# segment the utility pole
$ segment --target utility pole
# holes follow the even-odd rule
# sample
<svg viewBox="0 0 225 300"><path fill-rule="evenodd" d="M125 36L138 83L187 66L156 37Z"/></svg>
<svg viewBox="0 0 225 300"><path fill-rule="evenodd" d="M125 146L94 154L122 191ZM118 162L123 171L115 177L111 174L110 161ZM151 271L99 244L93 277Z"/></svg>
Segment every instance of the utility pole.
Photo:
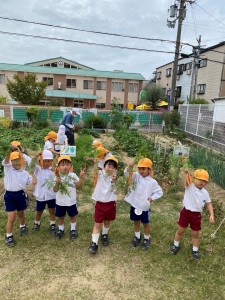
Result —
<svg viewBox="0 0 225 300"><path fill-rule="evenodd" d="M190 100L195 99L196 95L197 80L199 64L200 64L200 58L201 40L201 35L200 35L198 40L198 45L197 47L193 47L193 56L192 71L191 81L190 96Z"/></svg>
<svg viewBox="0 0 225 300"><path fill-rule="evenodd" d="M177 18L171 21L170 22L167 18L167 26L173 28L175 27L175 23L178 18L178 24L176 42L174 60L172 75L171 91L170 102L170 107L172 110L175 103L176 84L178 67L178 63L180 51L181 32L182 30L182 23L186 16L186 2L190 3L191 4L195 2L196 1L188 0L175 0L175 4L170 7L170 17L174 17L177 15L177 11L179 11L178 16ZM176 3L177 2L179 2L179 8Z"/></svg>

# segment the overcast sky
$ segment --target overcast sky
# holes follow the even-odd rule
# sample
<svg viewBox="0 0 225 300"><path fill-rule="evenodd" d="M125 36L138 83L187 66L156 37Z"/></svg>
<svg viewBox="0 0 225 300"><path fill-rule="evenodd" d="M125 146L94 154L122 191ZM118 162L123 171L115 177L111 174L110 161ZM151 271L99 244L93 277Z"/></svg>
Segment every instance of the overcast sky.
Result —
<svg viewBox="0 0 225 300"><path fill-rule="evenodd" d="M98 70L121 70L128 72L140 73L147 79L151 78L155 68L174 60L174 54L111 48L76 43L10 35L1 33L6 32L55 38L101 44L105 44L123 47L138 48L152 50L161 50L173 53L175 47L174 43L119 37L59 28L0 19L0 63L22 64L61 56ZM176 41L177 26L173 29L167 27L168 9L170 5L174 4L174 0L99 0L95 1L91 0L13 0L0 0L0 17L5 17L79 29L139 37ZM182 34L182 42L197 45L197 38L202 35L202 46L211 46L225 40L225 9L224 0L197 0L195 4L187 5L187 15L183 23ZM182 53L190 53L192 48L188 46L182 46Z"/></svg>

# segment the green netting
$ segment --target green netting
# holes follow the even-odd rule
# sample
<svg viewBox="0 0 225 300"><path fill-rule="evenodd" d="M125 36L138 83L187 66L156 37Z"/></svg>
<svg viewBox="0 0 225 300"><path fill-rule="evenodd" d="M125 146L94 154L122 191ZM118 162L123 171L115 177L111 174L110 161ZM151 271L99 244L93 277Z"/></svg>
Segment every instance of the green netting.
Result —
<svg viewBox="0 0 225 300"><path fill-rule="evenodd" d="M74 118L74 122L75 124L79 122L80 119L80 115L76 115ZM82 115L83 117L83 114Z"/></svg>
<svg viewBox="0 0 225 300"><path fill-rule="evenodd" d="M108 112L98 112L98 116L101 116L105 121L107 124L110 120L110 113Z"/></svg>
<svg viewBox="0 0 225 300"><path fill-rule="evenodd" d="M41 121L47 120L48 118L48 110L40 110L39 113L38 119Z"/></svg>
<svg viewBox="0 0 225 300"><path fill-rule="evenodd" d="M150 115L146 113L142 113L138 115L138 118L141 125L149 125L149 117Z"/></svg>
<svg viewBox="0 0 225 300"><path fill-rule="evenodd" d="M26 109L24 108L13 108L13 120L20 121L28 121L27 115L26 113Z"/></svg>
<svg viewBox="0 0 225 300"><path fill-rule="evenodd" d="M84 122L91 116L95 114L92 112L82 112L82 119Z"/></svg>
<svg viewBox="0 0 225 300"><path fill-rule="evenodd" d="M58 121L62 120L63 116L63 112L58 110L53 110L55 111L51 111L50 118L52 122L60 122Z"/></svg>
<svg viewBox="0 0 225 300"><path fill-rule="evenodd" d="M162 122L162 118L161 114L153 114L152 116L153 124L161 124Z"/></svg>

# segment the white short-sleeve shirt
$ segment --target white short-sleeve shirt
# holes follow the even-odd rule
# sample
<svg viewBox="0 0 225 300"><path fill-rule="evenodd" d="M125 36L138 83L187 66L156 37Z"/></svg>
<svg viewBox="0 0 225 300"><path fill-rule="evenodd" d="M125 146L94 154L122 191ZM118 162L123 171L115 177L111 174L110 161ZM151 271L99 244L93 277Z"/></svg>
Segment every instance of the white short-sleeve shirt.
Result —
<svg viewBox="0 0 225 300"><path fill-rule="evenodd" d="M184 195L183 204L186 209L195 212L202 212L203 208L206 203L210 203L211 201L210 197L206 189L205 188L199 189L192 183L192 184L187 187L186 187Z"/></svg>
<svg viewBox="0 0 225 300"><path fill-rule="evenodd" d="M129 188L129 192L128 193L125 197L125 201L129 203L135 208L141 211L148 211L150 207L150 203L148 199L151 198L153 201L158 199L158 198L162 197L163 193L162 189L157 182L157 181L150 176L142 177L138 172L134 172L132 176L132 180L131 185Z"/></svg>
<svg viewBox="0 0 225 300"><path fill-rule="evenodd" d="M53 192L53 187L49 188L47 184L46 185L46 180L54 180L55 176L54 172L49 168L50 169L45 169L39 166L38 165L35 169L34 174L37 180L37 183L35 187L34 195L38 201L45 201L52 200L56 198L56 195L54 191Z"/></svg>
<svg viewBox="0 0 225 300"><path fill-rule="evenodd" d="M21 169L18 170L13 168L12 163L10 160L8 164L5 163L5 159L4 161L3 159L2 164L4 167L4 183L6 191L16 192L22 190L27 186L25 185L31 184L32 180L32 176L26 171Z"/></svg>
<svg viewBox="0 0 225 300"><path fill-rule="evenodd" d="M92 200L106 203L111 201L115 201L117 200L117 196L115 187L115 183L112 183L112 178L106 174L104 170L100 170L102 171L98 171L98 178L96 186L92 196Z"/></svg>
<svg viewBox="0 0 225 300"><path fill-rule="evenodd" d="M75 204L76 204L76 184L79 180L79 177L74 173L70 172L66 175L64 175L60 174L60 180L66 184L67 184L67 192L69 193L61 193L61 191L57 191L56 194L56 204L60 206L71 206Z"/></svg>

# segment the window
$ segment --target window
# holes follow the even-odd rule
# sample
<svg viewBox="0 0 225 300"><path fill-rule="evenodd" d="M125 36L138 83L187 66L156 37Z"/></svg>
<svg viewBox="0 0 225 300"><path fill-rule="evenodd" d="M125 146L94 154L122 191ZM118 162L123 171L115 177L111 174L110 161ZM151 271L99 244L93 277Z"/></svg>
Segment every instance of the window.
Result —
<svg viewBox="0 0 225 300"><path fill-rule="evenodd" d="M83 88L86 89L93 89L93 81L91 80L84 80Z"/></svg>
<svg viewBox="0 0 225 300"><path fill-rule="evenodd" d="M51 66L49 62L48 64L44 64L44 66L50 67Z"/></svg>
<svg viewBox="0 0 225 300"><path fill-rule="evenodd" d="M205 94L206 84L198 84L197 89L197 94Z"/></svg>
<svg viewBox="0 0 225 300"><path fill-rule="evenodd" d="M184 71L191 70L192 68L192 62L185 64L184 67Z"/></svg>
<svg viewBox="0 0 225 300"><path fill-rule="evenodd" d="M161 72L157 72L156 74L156 78L157 80L161 79Z"/></svg>
<svg viewBox="0 0 225 300"><path fill-rule="evenodd" d="M5 84L5 75L4 74L0 74L0 84Z"/></svg>
<svg viewBox="0 0 225 300"><path fill-rule="evenodd" d="M53 78L48 77L44 77L43 76L42 81L47 82L48 82L48 86L52 86L53 84Z"/></svg>
<svg viewBox="0 0 225 300"><path fill-rule="evenodd" d="M177 75L183 74L183 70L184 66L183 64L179 65L178 66Z"/></svg>
<svg viewBox="0 0 225 300"><path fill-rule="evenodd" d="M70 64L64 62L64 68L70 68Z"/></svg>
<svg viewBox="0 0 225 300"><path fill-rule="evenodd" d="M138 93L138 84L136 83L129 83L129 92L134 93Z"/></svg>
<svg viewBox="0 0 225 300"><path fill-rule="evenodd" d="M105 103L96 103L96 108L102 109L105 108Z"/></svg>
<svg viewBox="0 0 225 300"><path fill-rule="evenodd" d="M67 88L76 88L76 79L67 79Z"/></svg>
<svg viewBox="0 0 225 300"><path fill-rule="evenodd" d="M181 97L181 93L182 87L181 86L177 86L176 89L176 90L175 94L177 98Z"/></svg>
<svg viewBox="0 0 225 300"><path fill-rule="evenodd" d="M53 62L52 64L51 62L51 67L57 67L57 62Z"/></svg>
<svg viewBox="0 0 225 300"><path fill-rule="evenodd" d="M97 81L97 90L106 90L106 82L104 81Z"/></svg>
<svg viewBox="0 0 225 300"><path fill-rule="evenodd" d="M84 103L84 101L79 99L74 99L74 107L83 107Z"/></svg>
<svg viewBox="0 0 225 300"><path fill-rule="evenodd" d="M199 64L199 68L206 67L207 65L207 59L200 59Z"/></svg>
<svg viewBox="0 0 225 300"><path fill-rule="evenodd" d="M166 68L166 77L170 77L171 76L172 68L168 68L167 70Z"/></svg>
<svg viewBox="0 0 225 300"><path fill-rule="evenodd" d="M120 82L112 82L112 91L116 92L120 92L124 91L124 83Z"/></svg>

